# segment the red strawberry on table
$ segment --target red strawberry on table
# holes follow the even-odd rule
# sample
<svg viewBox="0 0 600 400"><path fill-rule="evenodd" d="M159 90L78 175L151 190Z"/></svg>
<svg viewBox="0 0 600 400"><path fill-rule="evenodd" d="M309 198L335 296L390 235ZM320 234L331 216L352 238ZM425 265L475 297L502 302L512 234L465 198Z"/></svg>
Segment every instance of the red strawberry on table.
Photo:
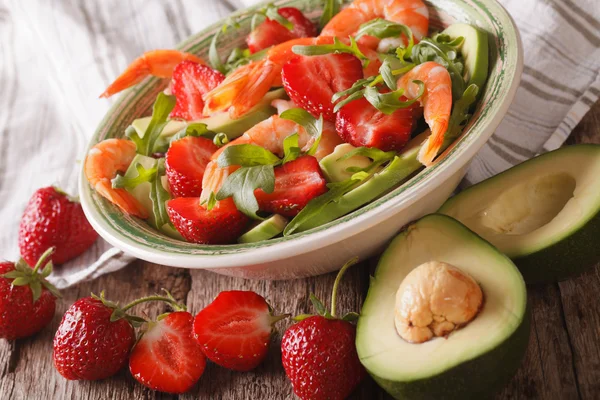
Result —
<svg viewBox="0 0 600 400"><path fill-rule="evenodd" d="M40 258L33 269L22 259L16 263L6 262L0 262L0 338L11 340L30 336L37 332L50 323L55 313L55 299L60 296L58 290L45 279L52 271L52 265L50 258L53 249L48 249Z"/></svg>
<svg viewBox="0 0 600 400"><path fill-rule="evenodd" d="M336 130L341 138L346 142L356 147L374 147L384 151L400 151L410 138L417 119L420 115L422 108L416 103L406 108L399 109L389 115L380 112L364 98L350 102L342 107L337 114L336 123ZM406 97L400 100L407 101Z"/></svg>
<svg viewBox="0 0 600 400"><path fill-rule="evenodd" d="M250 33L246 39L250 52L254 53L277 44L282 43L295 38L306 37L312 37L317 35L317 31L316 27L310 20L305 17L299 9L292 7L283 7L278 10L279 14L293 24L294 28L290 30L276 21L267 18L264 22L259 25Z"/></svg>
<svg viewBox="0 0 600 400"><path fill-rule="evenodd" d="M251 291L226 291L220 293L213 302L196 315L193 329L196 339L209 359L217 364L229 369L240 371L247 371L255 368L263 361L266 356L272 332L272 325L289 315L272 316L269 306L263 297Z"/></svg>
<svg viewBox="0 0 600 400"><path fill-rule="evenodd" d="M153 390L177 394L186 392L197 382L203 373L206 363L206 358L200 346L192 335L192 326L194 318L189 312L183 311L172 312L155 322L149 322L147 328L133 349L129 359L129 366L132 376L139 382Z"/></svg>
<svg viewBox="0 0 600 400"><path fill-rule="evenodd" d="M326 182L316 158L311 156L303 156L296 159L274 169L275 175L275 187L273 192L268 194L258 188L255 193L259 206L260 210L292 217L298 214L306 205L311 199L322 194L327 191Z"/></svg>
<svg viewBox="0 0 600 400"><path fill-rule="evenodd" d="M199 198L190 197L186 198L181 198L169 200L166 204L168 214L171 221L179 233L188 241L193 243L212 244L225 244L233 242L239 237L249 222L249 218L237 209L232 199L230 198L219 201L212 210L207 210L206 205L201 205Z"/></svg>
<svg viewBox="0 0 600 400"><path fill-rule="evenodd" d="M188 136L181 139L174 141L170 146L166 154L165 167L170 189L174 197L199 197L202 190L202 180L206 166L210 160L211 155L218 149L212 140L202 137L196 137Z"/></svg>
<svg viewBox="0 0 600 400"><path fill-rule="evenodd" d="M114 303L105 300L102 293L100 298L95 296L79 299L67 310L62 319L54 338L53 347L53 357L55 367L62 376L70 380L97 380L109 377L118 372L125 364L135 340L134 329L131 322L134 318L127 315Z"/></svg>
<svg viewBox="0 0 600 400"><path fill-rule="evenodd" d="M44 252L51 247L55 247L55 251L52 255L52 261L56 264L62 264L76 257L84 252L94 243L98 236L85 217L80 203L71 199L67 194L54 187L47 187L38 190L33 194L27 205L20 222L18 240L21 256L30 265L34 265Z"/></svg>
<svg viewBox="0 0 600 400"><path fill-rule="evenodd" d="M335 316L335 304L337 287L346 269L357 261L354 259L347 263L339 272L334 285L332 297L332 310L330 314L318 299L311 295L311 300L320 314L315 316L303 316L301 321L293 325L284 333L281 345L283 365L287 375L291 382L295 394L301 399L309 399L314 400L327 399L332 400L345 398L352 392L365 376L366 372L359 360L355 345L356 327L349 321L356 319L357 315L353 312L340 319Z"/></svg>
<svg viewBox="0 0 600 400"><path fill-rule="evenodd" d="M203 113L204 103L202 96L220 84L226 78L222 73L207 66L190 61L183 61L174 68L171 83L171 92L176 98L176 104L170 115L171 118L180 118L188 121L203 118Z"/></svg>
<svg viewBox="0 0 600 400"><path fill-rule="evenodd" d="M293 58L282 67L282 79L285 90L291 99L298 107L302 107L317 118L322 114L324 119L335 122L335 115L333 111L334 105L331 101L333 94L348 89L358 80L363 78L363 71L361 61L351 54L328 54L317 56L298 56Z"/></svg>

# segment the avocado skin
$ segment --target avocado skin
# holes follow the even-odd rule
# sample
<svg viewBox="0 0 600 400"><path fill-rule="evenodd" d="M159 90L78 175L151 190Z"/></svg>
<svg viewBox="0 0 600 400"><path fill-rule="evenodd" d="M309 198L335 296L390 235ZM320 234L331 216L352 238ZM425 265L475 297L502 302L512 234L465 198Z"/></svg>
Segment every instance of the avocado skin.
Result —
<svg viewBox="0 0 600 400"><path fill-rule="evenodd" d="M596 243L600 237L600 209L595 215L573 234L568 236L548 247L531 254L513 258L514 262L522 274L527 284L539 284L565 280L586 271L600 261L600 246Z"/></svg>
<svg viewBox="0 0 600 400"><path fill-rule="evenodd" d="M530 308L528 303L523 320L513 334L491 351L469 361L456 366L436 376L409 382L396 382L381 378L371 371L367 370L375 381L388 393L396 399L411 400L443 400L486 399L491 398L509 382L517 371L526 352L529 340L531 323Z"/></svg>

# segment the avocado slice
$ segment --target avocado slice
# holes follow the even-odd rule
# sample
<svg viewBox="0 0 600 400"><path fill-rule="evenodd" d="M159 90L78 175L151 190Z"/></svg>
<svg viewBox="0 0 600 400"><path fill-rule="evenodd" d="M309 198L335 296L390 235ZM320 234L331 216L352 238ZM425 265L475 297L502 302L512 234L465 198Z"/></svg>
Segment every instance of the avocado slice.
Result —
<svg viewBox="0 0 600 400"><path fill-rule="evenodd" d="M392 241L382 256L373 277L358 321L356 343L359 359L376 382L396 399L478 399L488 398L510 380L516 371L526 351L530 329L530 324L525 283L521 275L510 259L457 221L444 215L431 214L410 225ZM412 343L402 338L396 330L396 297L401 284L407 276L420 265L432 261L451 264L474 279L481 289L484 301L474 319L445 337L434 337L423 343ZM456 297L452 291L443 291L444 299ZM424 281L426 286L433 283Z"/></svg>
<svg viewBox="0 0 600 400"><path fill-rule="evenodd" d="M286 93L284 89L280 88L267 93L261 101L240 118L236 119L231 119L228 112L219 112L212 116L189 122L203 123L206 124L208 129L217 133L225 133L230 140L237 138L256 124L268 118L276 113L276 109L271 106L271 102L276 99L280 99L285 97ZM161 136L172 136L187 126L188 122L178 120L170 120L161 133ZM151 116L135 119L132 123L132 125L138 134L142 137L151 119Z"/></svg>
<svg viewBox="0 0 600 400"><path fill-rule="evenodd" d="M458 23L451 25L442 32L454 39L458 37L463 37L464 41L461 45L459 49L464 59L465 69L464 74L464 78L467 85L474 84L478 86L480 94L483 93L482 89L487 79L488 73L488 58L489 54L488 45L488 36L486 32L471 25L462 23Z"/></svg>
<svg viewBox="0 0 600 400"><path fill-rule="evenodd" d="M600 172L600 145L581 144L566 147L538 156L465 190L447 201L439 211L460 221L491 243L511 258L520 269L527 283L537 283L564 280L585 270L600 260L600 247L597 242L600 237L600 191L597 183Z"/></svg>
<svg viewBox="0 0 600 400"><path fill-rule="evenodd" d="M152 213L152 203L150 198L151 182L144 182L139 184L132 189L125 189L128 191L144 206L149 213ZM149 157L143 155L137 154L132 161L124 175L125 178L134 178L138 176L138 172L136 167L139 162L145 169L155 168L157 165L157 161L155 158Z"/></svg>
<svg viewBox="0 0 600 400"><path fill-rule="evenodd" d="M371 163L370 159L366 157L358 155L349 158L345 160L338 160L343 156L356 149L353 145L345 143L337 145L332 153L326 156L319 162L323 173L328 182L340 182L352 178L352 173L347 171L347 168L352 167L367 168Z"/></svg>
<svg viewBox="0 0 600 400"><path fill-rule="evenodd" d="M270 239L282 233L288 222L286 218L280 215L276 214L263 221L262 221L238 238L238 243L251 243Z"/></svg>

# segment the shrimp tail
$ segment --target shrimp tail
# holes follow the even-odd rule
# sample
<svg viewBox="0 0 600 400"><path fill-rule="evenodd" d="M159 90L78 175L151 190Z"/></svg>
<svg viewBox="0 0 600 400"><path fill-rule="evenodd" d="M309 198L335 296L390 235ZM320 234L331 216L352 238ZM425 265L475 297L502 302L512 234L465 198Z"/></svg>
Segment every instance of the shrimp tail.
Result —
<svg viewBox="0 0 600 400"><path fill-rule="evenodd" d="M419 152L418 157L418 161L426 166L430 166L442 147L445 133L448 127L448 121L444 119L435 121L432 127L432 133L426 140L423 144Z"/></svg>

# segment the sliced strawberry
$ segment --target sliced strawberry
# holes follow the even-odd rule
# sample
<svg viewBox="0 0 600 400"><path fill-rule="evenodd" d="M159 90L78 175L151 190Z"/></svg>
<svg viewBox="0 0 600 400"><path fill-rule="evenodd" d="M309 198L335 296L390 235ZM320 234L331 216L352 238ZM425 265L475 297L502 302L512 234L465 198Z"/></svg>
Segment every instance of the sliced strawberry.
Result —
<svg viewBox="0 0 600 400"><path fill-rule="evenodd" d="M165 166L166 170L166 174L173 197L199 197L202 190L202 181L205 169L213 153L218 149L211 139L200 137L194 137L188 136L173 142L170 146L166 154Z"/></svg>
<svg viewBox="0 0 600 400"><path fill-rule="evenodd" d="M202 96L220 84L226 78L222 73L207 66L190 61L183 61L174 68L171 83L171 92L176 98L176 104L170 115L171 118L180 118L186 120L193 120L201 118L203 115L204 102Z"/></svg>
<svg viewBox="0 0 600 400"><path fill-rule="evenodd" d="M167 211L171 221L179 233L189 242L205 244L227 244L235 241L244 230L249 220L249 218L239 211L237 209L231 198L220 201L217 204L212 210L208 211L205 205L200 205L200 198L188 197L186 198L182 197L170 200L166 203Z"/></svg>
<svg viewBox="0 0 600 400"><path fill-rule="evenodd" d="M293 102L317 117L322 113L325 120L335 121L333 110L334 106L331 101L332 96L336 93L350 88L355 82L363 77L362 65L359 59L350 54L329 54L320 56L297 56L286 63L282 70L282 79L285 90Z"/></svg>
<svg viewBox="0 0 600 400"><path fill-rule="evenodd" d="M267 19L253 30L246 39L250 52L254 53L277 44L282 43L295 38L304 37L312 37L317 35L317 30L315 25L303 15L301 11L293 7L285 7L278 10L279 14L290 21L295 26L291 31L276 21Z"/></svg>
<svg viewBox="0 0 600 400"><path fill-rule="evenodd" d="M149 328L137 343L130 354L129 365L132 376L139 382L153 390L177 394L186 392L196 383L203 373L206 363L206 358L200 346L192 335L193 316L187 312L180 311L168 314L165 318L150 324Z"/></svg>
<svg viewBox="0 0 600 400"><path fill-rule="evenodd" d="M374 147L384 151L399 151L409 140L417 118L421 113L421 108L416 103L409 107L397 110L392 115L387 115L379 111L363 98L351 102L342 107L337 115L336 129L341 138L346 142L358 147Z"/></svg>
<svg viewBox="0 0 600 400"><path fill-rule="evenodd" d="M214 301L196 315L193 328L194 335L207 357L212 361L226 368L238 371L248 371L258 366L266 356L274 323L288 315L276 316L271 316L269 306L263 297L251 291L226 291L220 293Z"/></svg>
<svg viewBox="0 0 600 400"><path fill-rule="evenodd" d="M275 187L273 192L269 194L258 188L255 193L260 210L292 217L298 214L306 205L311 199L322 194L327 191L326 182L321 171L319 164L316 158L311 156L302 156L302 157L275 168Z"/></svg>

